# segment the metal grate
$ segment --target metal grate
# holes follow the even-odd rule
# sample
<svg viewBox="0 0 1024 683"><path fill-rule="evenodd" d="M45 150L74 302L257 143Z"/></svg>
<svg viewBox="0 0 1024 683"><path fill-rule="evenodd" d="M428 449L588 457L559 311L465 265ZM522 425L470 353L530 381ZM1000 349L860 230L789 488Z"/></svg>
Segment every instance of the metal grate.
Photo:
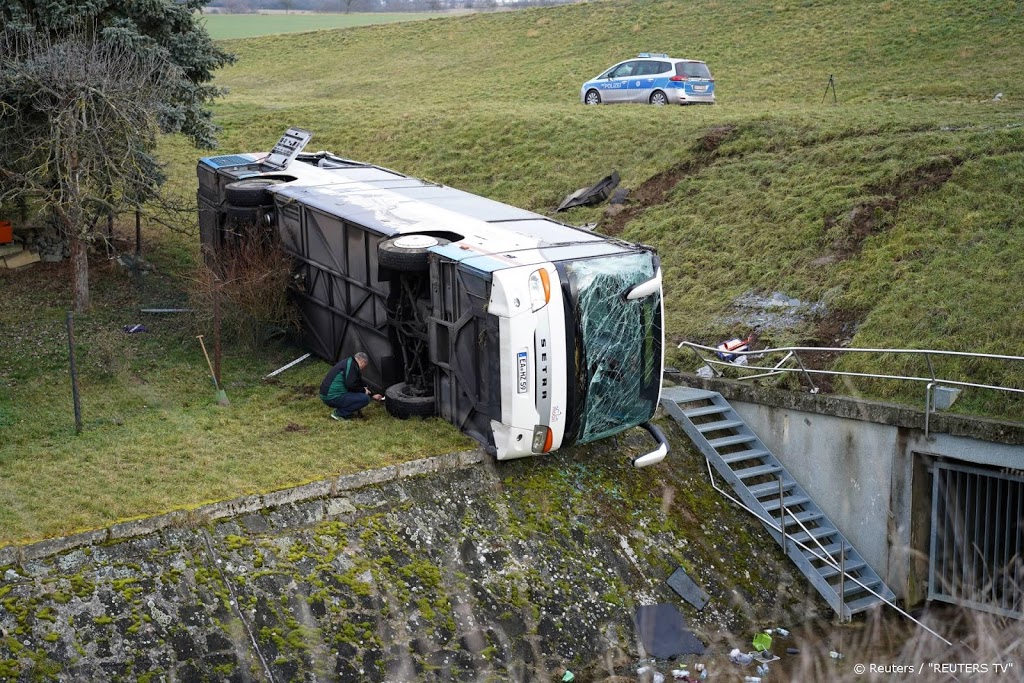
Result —
<svg viewBox="0 0 1024 683"><path fill-rule="evenodd" d="M203 159L210 165L216 168L220 168L232 166L244 166L254 161L249 157L237 155L224 155L222 156L210 157Z"/></svg>
<svg viewBox="0 0 1024 683"><path fill-rule="evenodd" d="M1021 561L1024 547L1024 475L951 463L936 463L933 470L932 509L929 573L929 599L947 602L1015 618L1024 618L1024 565Z"/></svg>

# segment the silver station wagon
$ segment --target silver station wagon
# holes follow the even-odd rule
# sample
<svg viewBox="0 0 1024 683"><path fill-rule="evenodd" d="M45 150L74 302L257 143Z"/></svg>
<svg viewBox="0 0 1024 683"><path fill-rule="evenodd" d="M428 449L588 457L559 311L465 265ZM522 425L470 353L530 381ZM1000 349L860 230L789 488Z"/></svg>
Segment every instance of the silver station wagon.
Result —
<svg viewBox="0 0 1024 683"><path fill-rule="evenodd" d="M671 104L715 103L714 80L705 62L695 60L671 58L664 54L652 53L640 53L637 58L617 63L593 79L583 84L580 93L581 102L590 105L633 102L658 105Z"/></svg>

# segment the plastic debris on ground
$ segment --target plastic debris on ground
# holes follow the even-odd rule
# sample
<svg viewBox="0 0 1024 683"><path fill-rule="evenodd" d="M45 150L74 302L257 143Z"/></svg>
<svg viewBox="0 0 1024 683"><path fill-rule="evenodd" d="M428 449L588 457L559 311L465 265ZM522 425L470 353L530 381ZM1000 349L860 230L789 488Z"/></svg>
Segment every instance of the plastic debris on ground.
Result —
<svg viewBox="0 0 1024 683"><path fill-rule="evenodd" d="M757 652L761 652L769 650L772 644L772 638L770 634L762 632L755 634L752 643L754 648Z"/></svg>
<svg viewBox="0 0 1024 683"><path fill-rule="evenodd" d="M570 683L576 680L573 672L566 670L561 679L562 683Z"/></svg>
<svg viewBox="0 0 1024 683"><path fill-rule="evenodd" d="M122 327L122 331L127 334L145 333L149 332L148 328L144 325L140 324L136 324L132 325L126 325Z"/></svg>
<svg viewBox="0 0 1024 683"><path fill-rule="evenodd" d="M753 341L752 335L744 339L735 338L722 342L716 346L717 350L716 354L718 358L724 361L739 365L746 365L747 361L745 356L738 353L747 351Z"/></svg>
<svg viewBox="0 0 1024 683"><path fill-rule="evenodd" d="M686 626L685 619L675 606L670 604L657 604L638 607L635 616L637 630L644 648L648 655L660 659L669 659L681 655L700 655L704 653L704 646Z"/></svg>

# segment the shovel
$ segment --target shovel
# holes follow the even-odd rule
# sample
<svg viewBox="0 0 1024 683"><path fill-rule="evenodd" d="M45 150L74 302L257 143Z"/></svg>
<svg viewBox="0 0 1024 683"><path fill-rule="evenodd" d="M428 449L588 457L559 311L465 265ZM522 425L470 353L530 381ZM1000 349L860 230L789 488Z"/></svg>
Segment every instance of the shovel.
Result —
<svg viewBox="0 0 1024 683"><path fill-rule="evenodd" d="M215 374L213 370L212 365L203 341L203 335L196 336L199 340L209 368L212 380L217 391L216 398L218 405L225 407L230 405L230 402L224 390L220 387Z"/></svg>

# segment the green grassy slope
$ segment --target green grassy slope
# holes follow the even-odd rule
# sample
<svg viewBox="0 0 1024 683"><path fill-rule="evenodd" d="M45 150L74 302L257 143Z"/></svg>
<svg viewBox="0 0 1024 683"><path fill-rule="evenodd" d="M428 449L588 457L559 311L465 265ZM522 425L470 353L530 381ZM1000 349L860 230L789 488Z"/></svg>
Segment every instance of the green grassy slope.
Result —
<svg viewBox="0 0 1024 683"><path fill-rule="evenodd" d="M218 79L232 91L216 108L225 150L264 148L289 124L314 130L314 145L546 213L566 194L618 168L626 187L636 188L661 174L668 191L623 225L604 220L600 228L657 246L666 264L669 339L712 342L745 329L729 322L734 297L749 291L784 294L826 306L827 319L783 332L767 331L765 343L835 343L833 328L855 333L854 345L911 346L1017 354L1024 334L1024 267L1015 256L1024 244L1020 218L1024 181L1023 79L1024 14L1015 2L723 2L607 2L229 43L240 59ZM706 60L715 74L719 105L699 108L584 107L577 102L580 84L608 65L645 49ZM565 216L571 223L597 220L602 209L579 209ZM835 78L838 103L822 99L830 74ZM1023 379L1020 370L989 369L1007 381Z"/></svg>
<svg viewBox="0 0 1024 683"><path fill-rule="evenodd" d="M345 28L425 19L431 16L425 13L376 12L372 13L314 13L292 14L206 14L202 21L211 37L216 40L226 40L286 33Z"/></svg>
<svg viewBox="0 0 1024 683"><path fill-rule="evenodd" d="M731 320L738 294L779 292L827 307L824 319L765 334L764 343L848 341L861 346L914 346L1020 354L1024 328L1024 126L1024 14L1015 1L916 2L673 1L605 2L227 42L240 59L217 78L231 92L214 107L224 151L266 150L290 124L316 132L311 145L547 213L568 193L617 169L638 202L616 219L605 218L602 206L560 215L574 224L600 220L600 229L657 246L665 265L668 340L718 341L748 328ZM401 425L378 412L349 439L308 392L326 368L319 362L288 371L279 386L262 384L261 376L297 355L293 350L270 350L263 359L225 348L225 375L232 408L217 412L202 356L191 333L174 319L139 320L139 305L182 304L162 277L140 289L124 275L110 274L97 258L93 284L98 309L78 322L87 431L77 438L71 426L62 320L69 301L63 267L36 265L33 276L0 272L0 321L0 543L36 538L400 460L464 447L469 443L444 423ZM577 102L579 86L609 64L644 50L707 59L717 79L719 105L699 108L628 106L587 108ZM145 250L162 273L186 272L199 250L197 236L147 230ZM169 138L162 149L181 194L194 197L196 149ZM977 364L963 370L1024 387L1024 373ZM839 103L821 102L829 74L835 75ZM124 337L121 325L149 323L149 336ZM1020 418L1020 407L984 406Z"/></svg>

